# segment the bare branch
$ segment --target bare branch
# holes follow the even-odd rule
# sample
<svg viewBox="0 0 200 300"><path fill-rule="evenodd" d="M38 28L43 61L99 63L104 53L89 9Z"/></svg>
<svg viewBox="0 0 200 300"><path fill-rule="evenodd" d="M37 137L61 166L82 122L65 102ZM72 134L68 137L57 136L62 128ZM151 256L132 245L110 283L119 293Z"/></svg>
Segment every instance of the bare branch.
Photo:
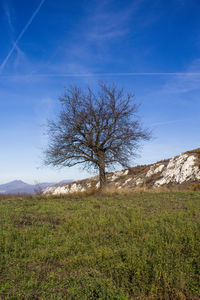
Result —
<svg viewBox="0 0 200 300"><path fill-rule="evenodd" d="M118 89L116 83L109 86L104 83L100 82L98 92L92 91L90 87L83 91L80 87L72 86L65 90L64 96L60 98L62 108L57 121L49 121L48 125L49 145L45 153L46 157L45 164L56 166L66 166L70 167L79 164L87 165L89 168L93 167L99 169L101 188L105 184L106 180L105 175L105 171L117 164L128 167L131 159L135 156L136 151L139 147L142 140L149 140L151 137L149 130L143 128L137 116L138 105L135 102L134 95L127 93L122 89Z"/></svg>

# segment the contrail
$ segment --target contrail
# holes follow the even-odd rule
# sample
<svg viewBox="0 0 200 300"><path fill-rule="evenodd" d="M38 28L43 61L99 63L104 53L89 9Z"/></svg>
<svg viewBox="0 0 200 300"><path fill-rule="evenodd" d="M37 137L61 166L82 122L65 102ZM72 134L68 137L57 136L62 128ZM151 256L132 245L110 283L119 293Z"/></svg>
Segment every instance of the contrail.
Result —
<svg viewBox="0 0 200 300"><path fill-rule="evenodd" d="M16 78L25 77L35 77L42 78L61 77L59 78L66 77L91 77L106 76L110 77L115 76L181 76L179 77L192 76L198 77L200 76L200 72L117 72L105 73L107 72L99 73L94 73L90 72L92 73L57 73L53 74L49 73L50 74L40 73L35 73L19 75L1 75L0 73L0 77L8 78L13 77L18 77Z"/></svg>
<svg viewBox="0 0 200 300"><path fill-rule="evenodd" d="M6 57L0 66L0 72L1 74L3 70L9 59L13 52L16 48L17 44L21 39L25 33L28 28L31 24L34 19L38 13L41 7L45 1L46 0L42 0L36 10L35 10L33 14L21 32L14 43L12 48L11 49L8 53Z"/></svg>
<svg viewBox="0 0 200 300"><path fill-rule="evenodd" d="M149 125L153 127L156 126L167 125L175 123L184 122L189 122L193 120L191 119L180 119L178 120L174 120L163 122L159 122L151 124Z"/></svg>

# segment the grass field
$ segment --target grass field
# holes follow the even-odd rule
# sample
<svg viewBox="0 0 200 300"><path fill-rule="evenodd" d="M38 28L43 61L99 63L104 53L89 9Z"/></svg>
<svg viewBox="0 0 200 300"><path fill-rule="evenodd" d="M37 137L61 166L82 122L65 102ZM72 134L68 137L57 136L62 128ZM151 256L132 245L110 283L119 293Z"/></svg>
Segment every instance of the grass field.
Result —
<svg viewBox="0 0 200 300"><path fill-rule="evenodd" d="M34 196L0 196L0 299L164 299L199 299L200 291L200 192L186 192L184 193L139 193L97 196L74 196L56 197Z"/></svg>

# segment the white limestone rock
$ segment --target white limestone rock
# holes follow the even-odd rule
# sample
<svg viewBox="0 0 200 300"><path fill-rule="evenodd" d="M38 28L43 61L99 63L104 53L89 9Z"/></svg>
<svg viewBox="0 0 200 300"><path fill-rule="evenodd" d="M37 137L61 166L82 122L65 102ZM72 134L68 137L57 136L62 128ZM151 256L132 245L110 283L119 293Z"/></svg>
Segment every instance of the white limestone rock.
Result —
<svg viewBox="0 0 200 300"><path fill-rule="evenodd" d="M111 177L109 175L108 179L111 181L114 181L118 179L120 176L124 176L128 175L129 171L130 170L121 170L123 171L118 171L114 173L113 173Z"/></svg>
<svg viewBox="0 0 200 300"><path fill-rule="evenodd" d="M186 182L190 180L200 179L200 171L198 167L197 165L196 167L196 156L194 155L183 154L177 157L173 157L169 162L165 170L161 173L162 178L158 180L153 184L156 186L160 186L165 184L174 183L180 184L184 182Z"/></svg>
<svg viewBox="0 0 200 300"><path fill-rule="evenodd" d="M75 183L71 185L73 186L70 187L70 193L78 192L82 192L86 191L85 187L84 187L80 184Z"/></svg>
<svg viewBox="0 0 200 300"><path fill-rule="evenodd" d="M136 186L140 185L144 183L144 180L142 178L138 178L135 182Z"/></svg>
<svg viewBox="0 0 200 300"><path fill-rule="evenodd" d="M125 185L132 180L132 178L128 178L124 183L124 185Z"/></svg>
<svg viewBox="0 0 200 300"><path fill-rule="evenodd" d="M152 165L146 175L146 177L150 177L153 176L153 175L163 171L163 170L165 166L164 164L160 164L158 165L157 163L156 165Z"/></svg>
<svg viewBox="0 0 200 300"><path fill-rule="evenodd" d="M64 194L80 192L82 192L86 191L86 189L83 185L76 183L72 183L74 184L63 186L56 186L48 187L48 188L44 190L44 194L51 194L55 195Z"/></svg>
<svg viewBox="0 0 200 300"><path fill-rule="evenodd" d="M112 181L114 181L120 176L118 176L115 174L114 174L109 178L111 182Z"/></svg>
<svg viewBox="0 0 200 300"><path fill-rule="evenodd" d="M128 175L129 171L130 170L125 170L123 173L123 175Z"/></svg>
<svg viewBox="0 0 200 300"><path fill-rule="evenodd" d="M100 181L98 181L96 185L97 190L100 186Z"/></svg>

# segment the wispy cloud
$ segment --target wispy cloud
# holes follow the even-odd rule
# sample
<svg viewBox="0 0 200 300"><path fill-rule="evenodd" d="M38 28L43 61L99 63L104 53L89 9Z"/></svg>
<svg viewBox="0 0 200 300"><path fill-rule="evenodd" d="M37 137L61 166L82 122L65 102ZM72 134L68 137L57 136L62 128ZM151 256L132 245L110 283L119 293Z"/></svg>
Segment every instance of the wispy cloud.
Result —
<svg viewBox="0 0 200 300"><path fill-rule="evenodd" d="M5 75L1 74L0 77L3 78L16 78L14 77L21 78L29 78L27 77L34 78L41 78L66 77L111 77L115 76L117 77L122 76L127 77L131 76L135 77L139 76L148 77L148 76L153 77L176 77L176 80L180 80L181 82L181 79L186 80L188 82L187 78L189 78L190 84L195 78L199 80L200 80L200 72L104 72L100 73L94 72L86 72L88 73L80 72L71 72L67 73L34 73L19 75ZM169 89L168 92L176 92L176 90ZM165 88L169 85L170 85L168 80L166 84L165 83ZM174 82L174 79L170 79L170 82ZM188 89L186 86L185 88L186 92ZM16 49L19 51L20 53L20 49ZM178 86L177 88L177 93L178 91ZM22 52L21 55L23 54Z"/></svg>
<svg viewBox="0 0 200 300"><path fill-rule="evenodd" d="M17 69L22 61L24 65L25 64L27 60L25 53L23 52L21 48L20 48L17 44L15 48L16 50L16 55L17 53L13 66L14 64L14 69Z"/></svg>
<svg viewBox="0 0 200 300"><path fill-rule="evenodd" d="M175 120L171 120L169 121L157 122L149 125L152 127L163 126L173 124L185 122L190 122L193 120L189 119L179 119Z"/></svg>
<svg viewBox="0 0 200 300"><path fill-rule="evenodd" d="M167 94L183 94L196 90L200 90L200 59L196 59L196 60L192 62L190 66L188 67L186 72L178 73L172 73L173 76L165 83L161 90L162 93Z"/></svg>
<svg viewBox="0 0 200 300"><path fill-rule="evenodd" d="M140 7L144 0L138 0L134 1L134 4L124 5L118 8L115 2L111 0L105 1L93 1L90 7L85 8L85 17L81 24L74 28L73 37L70 42L63 41L63 50L62 55L64 63L59 66L57 70L59 74L64 70L68 73L86 73L86 75L93 73L96 66L99 65L112 62L113 58L111 48L114 44L118 45L118 42L127 37L130 32L130 23L134 15Z"/></svg>
<svg viewBox="0 0 200 300"><path fill-rule="evenodd" d="M16 55L15 55L15 58L13 64L14 65L14 69L16 69L18 65L19 66L20 62L22 62L22 61L24 62L24 59L25 59L25 53L20 49L19 45L15 44L15 23L14 23L14 19L15 19L14 14L15 13L12 5L11 5L11 2L9 0L3 0L2 6L3 5L4 13L5 13L6 19L7 20L8 29L9 29L9 36L10 36L11 42L13 46L15 44L15 49L16 50L15 53Z"/></svg>
<svg viewBox="0 0 200 300"><path fill-rule="evenodd" d="M14 32L14 26L12 20L10 9L9 5L9 1L6 1L4 0L2 4L3 6L4 11L7 19L7 24L8 22L9 29L11 33L12 36Z"/></svg>
<svg viewBox="0 0 200 300"><path fill-rule="evenodd" d="M22 30L13 44L12 48L10 50L0 66L0 74L1 74L6 65L8 61L15 49L17 49L17 45L29 27L38 13L40 11L41 7L45 1L46 0L42 0L32 15L27 23ZM6 13L10 26L12 26L11 20L8 8L8 6L5 11L6 11Z"/></svg>
<svg viewBox="0 0 200 300"><path fill-rule="evenodd" d="M145 5L145 0L136 0L128 5L124 5L120 8L115 5L115 1L110 0L94 1L95 5L86 9L86 16L80 25L74 28L74 32L71 32L72 39L63 42L59 47L58 53L62 60L58 62L54 57L45 62L44 61L38 65L34 65L34 68L29 67L26 74L20 75L5 75L1 73L15 49L19 57L16 60L15 65L19 65L19 62L25 55L19 47L18 43L38 13L45 0L42 0L30 19L14 42L13 46L0 66L0 74L1 78L16 78L20 79L39 78L64 77L100 77L139 76L166 77L166 82L163 88L163 92L178 92L187 90L189 87L196 86L200 79L200 68L190 68L185 72L117 72L115 69L115 72L95 72L95 67L107 62L112 62L112 53L108 47L119 40L120 41L129 34L134 35L133 31L138 29L129 24L135 17L137 21L137 12ZM9 10L7 5L6 13L9 24L13 26ZM148 23L153 21L145 19L143 25L148 27ZM29 68L30 73L27 72Z"/></svg>
<svg viewBox="0 0 200 300"><path fill-rule="evenodd" d="M133 12L133 8L130 6L120 11L114 11L111 7L111 1L106 1L98 3L95 10L91 16L88 16L88 29L85 33L85 37L88 42L96 42L98 41L102 43L103 40L109 43L108 39L113 39L120 38L126 35L129 31L128 25L130 20L130 18Z"/></svg>
<svg viewBox="0 0 200 300"><path fill-rule="evenodd" d="M102 73L94 72L96 67L106 63L112 63L113 61L112 51L113 43L117 45L123 38L127 38L128 34L133 35L133 29L130 33L130 23L146 0L136 0L128 5L122 5L118 8L114 0L105 0L99 1L95 0L90 7L85 7L85 17L81 24L77 26L75 26L73 32L71 32L72 40L63 40L63 42L56 51L62 59L58 61L54 57L49 59L49 61L44 61L38 65L31 66L29 65L30 74L8 76L11 78L15 77L24 78L30 77L34 78L55 77L78 77L121 76L134 76L157 75L155 74L142 73L118 72ZM39 5L22 31L15 41L13 42L13 46L0 66L0 77L4 76L2 72L12 54L16 49L20 56L17 60L18 62L23 53L19 47L18 43L36 16L45 0L42 0Z"/></svg>

